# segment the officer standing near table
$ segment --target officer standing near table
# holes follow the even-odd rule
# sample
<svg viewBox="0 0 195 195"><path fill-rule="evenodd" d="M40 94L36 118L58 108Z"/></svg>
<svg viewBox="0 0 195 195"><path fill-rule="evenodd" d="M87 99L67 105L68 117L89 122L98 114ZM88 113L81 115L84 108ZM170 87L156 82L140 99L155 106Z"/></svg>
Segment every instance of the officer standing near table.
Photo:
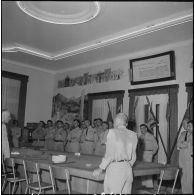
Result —
<svg viewBox="0 0 195 195"><path fill-rule="evenodd" d="M73 123L74 127L74 129L72 129L69 133L67 138L67 142L66 151L68 152L72 152L76 153L80 152L80 139L82 134L82 130L80 128L80 121L78 119L74 119Z"/></svg>
<svg viewBox="0 0 195 195"><path fill-rule="evenodd" d="M95 143L97 139L97 133L95 129L91 127L91 124L89 120L85 120L85 127L87 127L83 130L80 143L81 149L81 153L86 154L93 154L94 152L95 147Z"/></svg>
<svg viewBox="0 0 195 195"><path fill-rule="evenodd" d="M55 125L54 127L53 122L52 120L48 120L47 123L46 130L45 128L46 133L45 140L45 148L49 150L54 150L54 143L55 143L53 139L54 139L55 133Z"/></svg>
<svg viewBox="0 0 195 195"><path fill-rule="evenodd" d="M54 149L57 151L63 152L64 150L64 146L66 141L67 135L66 131L64 129L63 122L60 120L59 119L56 123L56 128L54 138Z"/></svg>
<svg viewBox="0 0 195 195"><path fill-rule="evenodd" d="M107 137L106 152L98 169L94 170L93 175L97 178L105 169L106 171L104 182L104 193L109 194L113 193L116 194L129 194L131 193L133 178L132 167L136 159L137 136L137 134L130 130L126 129L127 123L127 117L124 113L120 113L115 116L114 122L114 128L109 130Z"/></svg>
<svg viewBox="0 0 195 195"><path fill-rule="evenodd" d="M142 159L145 162L151 162L153 161L153 157L156 153L158 149L158 145L156 140L153 134L149 132L148 126L145 124L141 124L140 127L141 133L141 137L140 135L139 140L141 145ZM142 185L143 185L147 187L153 187L153 183L152 178L151 176L144 176L146 177L142 177Z"/></svg>

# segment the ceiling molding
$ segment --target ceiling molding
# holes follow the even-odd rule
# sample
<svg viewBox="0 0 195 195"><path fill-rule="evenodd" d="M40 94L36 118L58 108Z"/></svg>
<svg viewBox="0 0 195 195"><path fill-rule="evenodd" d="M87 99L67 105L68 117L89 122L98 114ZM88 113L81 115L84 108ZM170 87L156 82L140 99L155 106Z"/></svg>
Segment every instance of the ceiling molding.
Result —
<svg viewBox="0 0 195 195"><path fill-rule="evenodd" d="M155 51L158 50L158 51L162 50L162 52L165 52L166 50L173 49L177 47L185 46L188 45L192 45L193 41L191 38L191 40L187 40L175 43L168 44L168 45L156 47L154 48L150 48L146 50L144 50L137 52L137 51L133 53L129 54L122 55L112 58L110 58L103 60L96 61L92 63L89 63L81 65L74 67L61 69L56 71L54 71L56 75L57 74L63 73L68 71L69 72L83 69L88 68L90 68L96 66L105 65L109 63L112 63L118 61L123 60L140 57L141 56L143 56L143 51L144 53L144 55L149 55Z"/></svg>
<svg viewBox="0 0 195 195"><path fill-rule="evenodd" d="M49 69L39 68L31 65L27 65L23 63L7 59L3 58L2 59L2 64L3 62L8 63L12 65L15 65L23 67L28 69L32 69L36 70L41 71L52 74L56 74L55 71L47 70Z"/></svg>
<svg viewBox="0 0 195 195"><path fill-rule="evenodd" d="M89 51L93 50L120 42L131 39L151 33L157 31L174 26L191 21L193 21L193 10L190 10L190 12L184 14L176 17L166 19L166 20L158 22L157 21L146 25L146 24L140 28L133 31L131 30L133 29L129 29L129 32L123 33L119 35L114 35L110 38L108 38L104 40L96 40L96 41L92 43L88 43L88 45L60 53L53 55L53 54L38 50L26 47L26 46L16 43L11 46L2 46L2 52L21 52L40 57L49 60L54 60L54 61L62 59L79 54Z"/></svg>

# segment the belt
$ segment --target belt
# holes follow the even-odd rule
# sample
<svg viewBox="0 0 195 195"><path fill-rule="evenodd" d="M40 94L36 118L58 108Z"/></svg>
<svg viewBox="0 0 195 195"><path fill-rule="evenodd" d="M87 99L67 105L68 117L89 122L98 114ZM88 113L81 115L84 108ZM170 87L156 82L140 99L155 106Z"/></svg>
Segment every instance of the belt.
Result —
<svg viewBox="0 0 195 195"><path fill-rule="evenodd" d="M61 140L56 140L54 139L55 142L65 142Z"/></svg>
<svg viewBox="0 0 195 195"><path fill-rule="evenodd" d="M45 139L33 139L33 141L45 141Z"/></svg>
<svg viewBox="0 0 195 195"><path fill-rule="evenodd" d="M85 139L85 141L94 142L94 140L91 140Z"/></svg>
<svg viewBox="0 0 195 195"><path fill-rule="evenodd" d="M122 160L118 161L116 160L111 161L114 162L128 162L128 160Z"/></svg>
<svg viewBox="0 0 195 195"><path fill-rule="evenodd" d="M104 143L100 144L103 145L107 145Z"/></svg>

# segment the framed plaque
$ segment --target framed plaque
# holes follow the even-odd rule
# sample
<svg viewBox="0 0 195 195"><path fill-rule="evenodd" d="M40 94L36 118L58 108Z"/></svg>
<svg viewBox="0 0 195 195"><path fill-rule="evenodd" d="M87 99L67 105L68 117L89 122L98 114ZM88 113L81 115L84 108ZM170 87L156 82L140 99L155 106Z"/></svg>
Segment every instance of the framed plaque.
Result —
<svg viewBox="0 0 195 195"><path fill-rule="evenodd" d="M169 51L167 52L166 52L154 55L144 57L130 60L130 81L132 85L148 83L164 81L170 80L174 80L176 79L175 68L175 60L174 51Z"/></svg>

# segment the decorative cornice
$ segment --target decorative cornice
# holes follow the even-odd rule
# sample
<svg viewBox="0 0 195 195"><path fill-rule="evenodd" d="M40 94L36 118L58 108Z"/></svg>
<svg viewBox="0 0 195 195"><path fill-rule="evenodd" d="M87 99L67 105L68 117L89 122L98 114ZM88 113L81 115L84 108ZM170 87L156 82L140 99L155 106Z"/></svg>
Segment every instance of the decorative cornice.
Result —
<svg viewBox="0 0 195 195"><path fill-rule="evenodd" d="M62 52L55 55L27 47L23 45L15 43L14 45L10 46L3 46L2 48L2 52L18 52L18 51L30 54L30 55L34 55L48 60L57 60L65 58L79 54L89 51L93 50L110 45L127 40L131 39L151 33L157 31L174 26L191 21L193 21L193 11L189 10L191 12L184 15L172 18L173 19L168 19L165 21L153 23L149 25L145 25L145 26L139 29L132 31L132 29L129 29L129 32L124 34L119 35L108 39L102 40L97 41L91 44L86 45L88 46L79 47L76 49L71 50Z"/></svg>

